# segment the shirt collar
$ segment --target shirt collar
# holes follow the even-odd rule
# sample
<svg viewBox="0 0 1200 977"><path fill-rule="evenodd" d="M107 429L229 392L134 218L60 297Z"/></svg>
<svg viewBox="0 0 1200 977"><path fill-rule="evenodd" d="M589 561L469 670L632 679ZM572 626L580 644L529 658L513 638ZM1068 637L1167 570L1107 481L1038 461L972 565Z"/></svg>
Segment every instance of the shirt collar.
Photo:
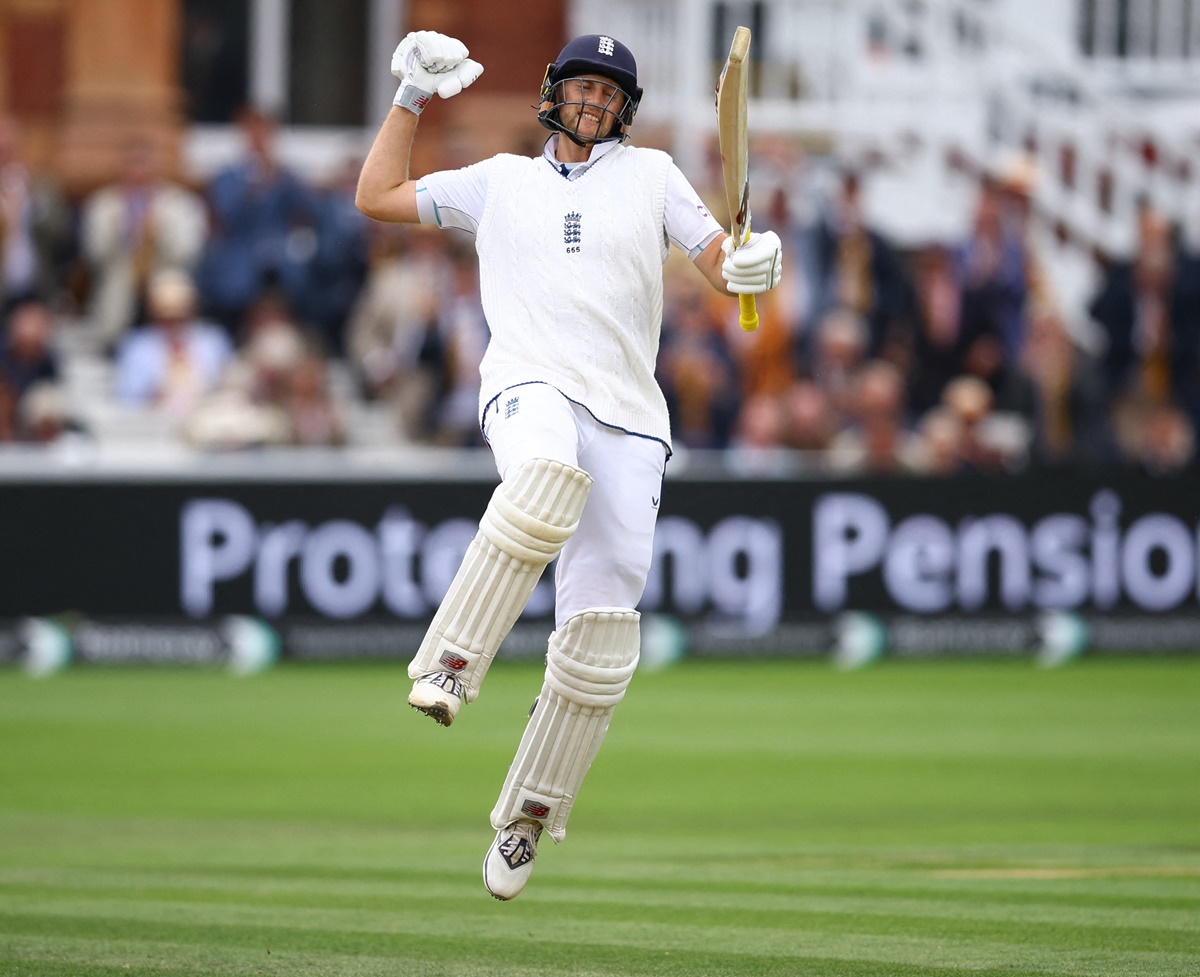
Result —
<svg viewBox="0 0 1200 977"><path fill-rule="evenodd" d="M555 169L569 180L577 179L601 158L621 144L616 140L593 144L587 160L576 165L568 171L564 171L564 166L557 159L555 155L558 139L563 138L559 133L553 133L546 141L543 151L543 155Z"/></svg>

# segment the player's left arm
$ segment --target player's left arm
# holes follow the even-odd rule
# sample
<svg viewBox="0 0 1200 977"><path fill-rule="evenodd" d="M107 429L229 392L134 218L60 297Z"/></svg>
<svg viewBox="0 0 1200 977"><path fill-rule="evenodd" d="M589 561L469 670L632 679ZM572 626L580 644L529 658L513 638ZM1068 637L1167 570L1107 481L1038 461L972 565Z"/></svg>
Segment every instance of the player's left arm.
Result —
<svg viewBox="0 0 1200 977"><path fill-rule="evenodd" d="M781 264L781 241L775 233L753 234L741 248L733 249L728 235L711 215L691 185L676 166L672 165L668 176L664 214L669 239L689 256L696 267L717 291L728 296L761 293L779 284Z"/></svg>
<svg viewBox="0 0 1200 977"><path fill-rule="evenodd" d="M726 256L722 246L730 236L721 231L706 245L694 259L693 264L718 292L731 297L735 294L729 290L727 283L722 274L722 267Z"/></svg>

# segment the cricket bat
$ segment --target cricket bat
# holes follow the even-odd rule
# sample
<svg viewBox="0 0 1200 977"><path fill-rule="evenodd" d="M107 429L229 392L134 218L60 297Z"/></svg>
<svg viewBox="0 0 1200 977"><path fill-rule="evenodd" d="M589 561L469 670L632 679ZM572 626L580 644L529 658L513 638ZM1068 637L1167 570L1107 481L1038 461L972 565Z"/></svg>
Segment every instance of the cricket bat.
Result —
<svg viewBox="0 0 1200 977"><path fill-rule="evenodd" d="M716 95L719 145L726 198L731 222L731 235L735 248L744 245L751 233L751 217L749 201L747 84L748 68L747 59L752 33L746 26L737 26L729 54L719 78ZM740 312L739 323L746 332L757 329L759 321L754 295L739 295Z"/></svg>

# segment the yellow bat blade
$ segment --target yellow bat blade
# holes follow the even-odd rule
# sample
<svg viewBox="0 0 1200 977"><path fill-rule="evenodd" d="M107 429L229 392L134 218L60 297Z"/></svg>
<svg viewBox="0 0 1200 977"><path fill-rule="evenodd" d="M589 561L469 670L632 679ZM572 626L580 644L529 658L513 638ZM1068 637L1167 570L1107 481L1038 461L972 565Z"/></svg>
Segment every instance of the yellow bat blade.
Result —
<svg viewBox="0 0 1200 977"><path fill-rule="evenodd" d="M736 248L747 242L751 232L751 218L749 202L748 161L747 60L752 33L747 27L739 26L735 31L729 54L721 73L717 89L718 133L726 200L730 215L732 239ZM754 295L739 295L740 325L746 332L758 328L759 320Z"/></svg>

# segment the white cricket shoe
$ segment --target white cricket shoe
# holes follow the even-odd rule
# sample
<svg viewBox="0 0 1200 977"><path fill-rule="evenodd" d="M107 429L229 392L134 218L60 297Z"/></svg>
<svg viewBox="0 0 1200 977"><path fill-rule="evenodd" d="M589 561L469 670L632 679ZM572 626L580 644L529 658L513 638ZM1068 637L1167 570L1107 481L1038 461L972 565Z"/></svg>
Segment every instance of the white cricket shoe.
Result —
<svg viewBox="0 0 1200 977"><path fill-rule="evenodd" d="M414 709L427 715L443 726L451 726L462 704L463 684L458 677L450 673L439 672L417 678L408 697L408 702Z"/></svg>
<svg viewBox="0 0 1200 977"><path fill-rule="evenodd" d="M507 901L515 898L523 889L531 874L537 851L537 844L543 829L541 822L522 819L514 821L499 830L484 859L482 871L485 887L494 898Z"/></svg>

